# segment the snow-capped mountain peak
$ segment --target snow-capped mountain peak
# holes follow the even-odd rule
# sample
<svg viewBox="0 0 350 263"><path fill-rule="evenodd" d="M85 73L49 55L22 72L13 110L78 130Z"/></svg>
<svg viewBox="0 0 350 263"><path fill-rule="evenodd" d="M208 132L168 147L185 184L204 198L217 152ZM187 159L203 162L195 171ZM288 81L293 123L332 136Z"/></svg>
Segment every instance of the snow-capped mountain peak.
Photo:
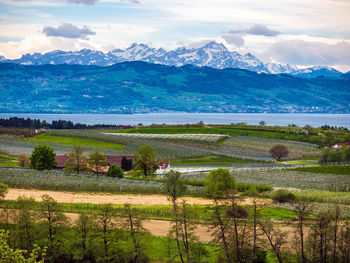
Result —
<svg viewBox="0 0 350 263"><path fill-rule="evenodd" d="M134 43L129 47L125 49L115 49L106 53L99 51L88 49L83 49L79 51L67 51L55 50L44 54L38 53L23 55L20 59L10 60L0 57L0 63L9 62L27 65L60 64L70 64L89 65L108 66L117 63L128 61L142 61L173 66L191 65L200 67L205 66L218 69L231 68L239 68L258 72L262 72L272 74L278 74L282 73L294 75L300 77L316 77L320 76L337 77L341 75L341 72L326 66L319 66L303 69L299 69L295 66L272 63L265 64L252 54L248 53L243 55L236 51L230 51L221 43L211 41L200 47L180 47L174 50L168 51L162 48L156 49L142 43Z"/></svg>

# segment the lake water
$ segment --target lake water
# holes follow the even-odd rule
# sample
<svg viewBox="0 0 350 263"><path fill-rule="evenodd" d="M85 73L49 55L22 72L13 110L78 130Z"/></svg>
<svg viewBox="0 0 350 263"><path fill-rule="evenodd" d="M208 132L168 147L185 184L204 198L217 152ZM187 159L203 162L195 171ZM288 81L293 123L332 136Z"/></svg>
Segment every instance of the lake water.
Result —
<svg viewBox="0 0 350 263"><path fill-rule="evenodd" d="M266 125L274 125L285 126L289 124L294 124L301 126L308 124L314 127L319 127L323 125L340 126L350 128L350 114L266 114L244 113L160 113L138 114L40 114L0 113L0 118L19 117L44 120L51 122L54 120L69 120L75 123L94 124L126 124L135 125L141 123L145 125L152 124L152 123L159 124L165 123L168 124L174 124L197 123L202 120L205 124L226 124L244 122L248 124L259 124L260 121L265 121Z"/></svg>

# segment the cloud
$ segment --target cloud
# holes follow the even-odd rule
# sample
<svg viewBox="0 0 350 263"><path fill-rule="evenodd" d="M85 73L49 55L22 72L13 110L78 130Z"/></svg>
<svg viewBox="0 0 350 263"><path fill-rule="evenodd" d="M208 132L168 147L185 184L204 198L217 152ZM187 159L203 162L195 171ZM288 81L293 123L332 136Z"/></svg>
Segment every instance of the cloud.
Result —
<svg viewBox="0 0 350 263"><path fill-rule="evenodd" d="M0 54L7 58L12 59L20 58L23 54L39 52L43 53L55 50L75 51L80 50L84 48L91 49L98 49L93 45L85 40L78 39L60 38L51 38L39 33L35 34L33 34L18 41L0 42Z"/></svg>
<svg viewBox="0 0 350 263"><path fill-rule="evenodd" d="M61 37L68 38L73 38L88 39L87 35L95 35L96 33L85 26L83 28L79 28L69 23L64 23L62 24L56 28L47 26L43 28L43 33L47 36Z"/></svg>
<svg viewBox="0 0 350 263"><path fill-rule="evenodd" d="M80 4L87 5L91 5L89 6L95 5L96 1L97 2L101 0L67 0L67 3ZM140 1L138 0L119 0L122 2L126 2L134 4L140 4ZM20 1L29 1L27 0L17 0Z"/></svg>
<svg viewBox="0 0 350 263"><path fill-rule="evenodd" d="M224 34L221 36L228 44L232 44L236 46L236 47L240 47L244 45L245 41L241 35L235 34Z"/></svg>
<svg viewBox="0 0 350 263"><path fill-rule="evenodd" d="M267 56L281 63L285 63L299 65L350 65L350 43L346 41L341 41L334 44L330 44L318 42L310 42L302 40L285 40L287 41L282 41L272 44L264 54L264 56Z"/></svg>
<svg viewBox="0 0 350 263"><path fill-rule="evenodd" d="M67 0L68 3L80 4L89 5L95 5L96 2L100 0Z"/></svg>
<svg viewBox="0 0 350 263"><path fill-rule="evenodd" d="M280 34L281 34L281 32L276 30L271 29L264 25L258 24L248 28L235 30L231 30L227 33L234 34L243 34L258 35L270 37L276 36Z"/></svg>

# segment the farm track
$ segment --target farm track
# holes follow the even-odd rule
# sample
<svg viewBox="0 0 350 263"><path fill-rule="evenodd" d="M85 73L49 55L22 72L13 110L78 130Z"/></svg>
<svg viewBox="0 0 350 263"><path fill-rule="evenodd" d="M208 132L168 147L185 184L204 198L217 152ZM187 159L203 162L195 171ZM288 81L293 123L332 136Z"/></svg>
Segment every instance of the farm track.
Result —
<svg viewBox="0 0 350 263"><path fill-rule="evenodd" d="M57 202L70 203L106 204L108 203L118 205L128 203L134 205L170 205L170 203L166 196L156 195L119 195L107 194L79 193L65 192L45 191L21 189L14 189L10 188L4 200L16 200L19 196L34 197L36 201L41 201L41 196L47 194L54 198ZM146 230L152 235L166 237L168 234L169 230L172 226L172 222L168 220L146 219L143 224ZM212 230L207 224L196 224L196 228L194 232L201 242L208 243L212 240ZM286 225L284 221L276 220L276 224L280 224L279 226L280 230L288 232L288 240L293 240L295 227L293 223ZM188 198L184 198L188 204L207 205L212 204L212 201L207 199L186 197ZM69 219L72 225L78 218L79 214L77 213L66 212L65 214ZM250 198L245 198L240 204L252 204L252 199Z"/></svg>
<svg viewBox="0 0 350 263"><path fill-rule="evenodd" d="M41 201L41 197L45 194L49 195L53 198L58 202L65 203L79 203L102 204L108 204L121 205L127 203L131 205L143 205L147 206L158 205L172 205L165 195L147 195L125 194L117 194L95 193L78 193L70 192L50 191L38 190L18 189L10 188L4 200L16 200L20 196L33 197L37 201ZM190 205L209 205L213 204L213 201L209 199L190 197L185 197L184 200ZM253 203L251 198L246 198L242 200L241 204L246 205Z"/></svg>

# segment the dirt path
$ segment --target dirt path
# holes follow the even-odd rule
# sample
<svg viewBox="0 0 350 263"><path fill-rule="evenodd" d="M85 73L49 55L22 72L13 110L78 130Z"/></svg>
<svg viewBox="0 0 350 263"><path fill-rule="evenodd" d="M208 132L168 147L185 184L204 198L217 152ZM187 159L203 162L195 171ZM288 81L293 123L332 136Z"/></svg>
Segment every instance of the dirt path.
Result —
<svg viewBox="0 0 350 263"><path fill-rule="evenodd" d="M133 205L172 205L169 201L166 196L160 195L148 195L126 194L90 193L59 192L57 191L30 190L26 189L16 189L10 188L4 200L16 200L20 196L33 197L37 201L41 201L41 197L45 194L49 195L53 198L58 202L67 203L80 203L103 204L114 204L118 205L127 203ZM190 197L186 197L185 199L188 204L193 205L209 205L213 203L212 200L207 199ZM244 204L251 204L253 199L249 198L244 198L241 203Z"/></svg>

